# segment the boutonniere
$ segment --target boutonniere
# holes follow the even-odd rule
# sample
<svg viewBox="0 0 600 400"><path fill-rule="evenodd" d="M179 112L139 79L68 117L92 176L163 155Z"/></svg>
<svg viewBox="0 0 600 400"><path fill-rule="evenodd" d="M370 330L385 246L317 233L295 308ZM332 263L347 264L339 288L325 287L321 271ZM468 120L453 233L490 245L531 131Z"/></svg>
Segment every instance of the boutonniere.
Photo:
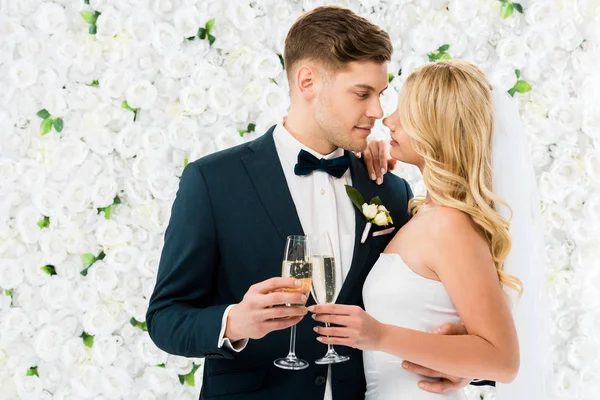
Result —
<svg viewBox="0 0 600 400"><path fill-rule="evenodd" d="M382 203L380 197L374 197L367 203L364 199L363 195L356 189L349 185L345 185L346 191L352 202L364 216L366 218L367 222L361 238L361 243L365 243L371 228L373 224L384 227L394 223L389 212Z"/></svg>

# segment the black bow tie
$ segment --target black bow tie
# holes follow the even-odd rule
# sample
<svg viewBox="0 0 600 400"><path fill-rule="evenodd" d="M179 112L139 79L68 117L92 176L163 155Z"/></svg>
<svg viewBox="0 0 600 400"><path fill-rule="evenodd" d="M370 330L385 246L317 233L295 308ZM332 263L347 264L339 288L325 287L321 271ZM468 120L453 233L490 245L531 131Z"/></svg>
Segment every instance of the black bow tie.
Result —
<svg viewBox="0 0 600 400"><path fill-rule="evenodd" d="M294 171L296 175L302 176L310 174L316 170L321 170L337 178L342 177L349 167L350 163L350 158L345 154L340 157L332 159L325 159L323 158L319 159L308 152L304 150L301 150L298 155L298 162L295 166Z"/></svg>

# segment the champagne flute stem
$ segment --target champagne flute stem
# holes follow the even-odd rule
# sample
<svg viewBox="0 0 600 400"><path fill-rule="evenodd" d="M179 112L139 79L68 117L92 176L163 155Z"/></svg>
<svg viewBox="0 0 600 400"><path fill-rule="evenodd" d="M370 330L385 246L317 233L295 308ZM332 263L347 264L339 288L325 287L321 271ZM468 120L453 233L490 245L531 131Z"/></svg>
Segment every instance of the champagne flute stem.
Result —
<svg viewBox="0 0 600 400"><path fill-rule="evenodd" d="M291 328L290 343L290 347L289 351L288 358L296 358L295 352L296 336L296 325L293 325Z"/></svg>
<svg viewBox="0 0 600 400"><path fill-rule="evenodd" d="M335 351L332 344L328 344L328 352L326 353L330 354L335 352ZM325 322L326 329L330 327L330 323L329 322Z"/></svg>

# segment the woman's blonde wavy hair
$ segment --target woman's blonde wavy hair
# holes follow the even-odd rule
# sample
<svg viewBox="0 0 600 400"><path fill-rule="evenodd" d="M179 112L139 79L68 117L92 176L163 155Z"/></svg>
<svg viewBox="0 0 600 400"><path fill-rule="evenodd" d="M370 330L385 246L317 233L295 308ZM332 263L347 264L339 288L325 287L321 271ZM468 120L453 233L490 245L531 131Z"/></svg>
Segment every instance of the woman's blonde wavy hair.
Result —
<svg viewBox="0 0 600 400"><path fill-rule="evenodd" d="M432 200L437 204L456 209L468 214L484 234L489 246L501 285L509 287L522 294L523 286L519 279L503 271L504 262L511 248L511 237L509 233L509 221L496 211L495 202L507 203L492 192L492 139L494 118L490 84L483 71L473 64L456 60L442 60L422 67L408 77L401 91L399 105L399 117L416 153L424 159L423 179ZM425 201L425 197L415 197L408 206L414 215Z"/></svg>

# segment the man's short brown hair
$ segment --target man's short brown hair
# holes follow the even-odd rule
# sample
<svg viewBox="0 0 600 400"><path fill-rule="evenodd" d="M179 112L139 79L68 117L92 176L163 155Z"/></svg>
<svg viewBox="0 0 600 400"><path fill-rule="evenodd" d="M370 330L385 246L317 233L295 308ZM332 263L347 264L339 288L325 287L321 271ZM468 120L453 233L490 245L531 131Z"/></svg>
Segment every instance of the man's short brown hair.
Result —
<svg viewBox="0 0 600 400"><path fill-rule="evenodd" d="M389 34L366 19L345 8L334 6L324 6L315 8L299 17L288 32L285 42L284 61L289 81L292 77L291 74L297 62L303 60L310 60L318 62L331 71L343 70L347 63L354 61L364 61L369 60L381 63L391 60L393 49Z"/></svg>

